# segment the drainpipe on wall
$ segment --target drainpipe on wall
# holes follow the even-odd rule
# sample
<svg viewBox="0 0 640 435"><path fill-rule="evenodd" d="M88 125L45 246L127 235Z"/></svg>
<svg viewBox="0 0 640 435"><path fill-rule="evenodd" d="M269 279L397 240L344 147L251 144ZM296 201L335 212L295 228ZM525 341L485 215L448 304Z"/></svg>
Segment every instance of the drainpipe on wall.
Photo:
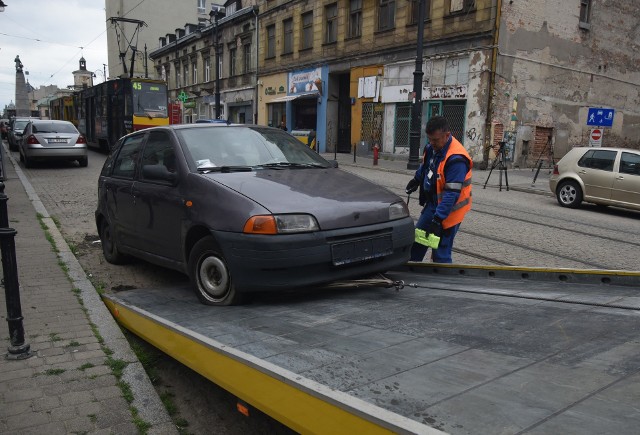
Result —
<svg viewBox="0 0 640 435"><path fill-rule="evenodd" d="M493 109L495 87L497 58L498 54L499 35L502 0L497 0L497 4L495 22L494 38L491 58L490 81L489 92L487 100L487 106L484 139L485 137L485 145L483 151L483 164L488 167L489 153L492 144L491 137L491 127L494 110Z"/></svg>
<svg viewBox="0 0 640 435"><path fill-rule="evenodd" d="M254 115L253 113L254 120L254 124L258 125L258 115L259 93L259 88L260 86L258 78L258 70L259 62L258 58L259 54L259 39L258 16L258 6L253 6L253 12L255 16L255 42L256 49L255 60L256 64L255 77L255 87L254 110Z"/></svg>

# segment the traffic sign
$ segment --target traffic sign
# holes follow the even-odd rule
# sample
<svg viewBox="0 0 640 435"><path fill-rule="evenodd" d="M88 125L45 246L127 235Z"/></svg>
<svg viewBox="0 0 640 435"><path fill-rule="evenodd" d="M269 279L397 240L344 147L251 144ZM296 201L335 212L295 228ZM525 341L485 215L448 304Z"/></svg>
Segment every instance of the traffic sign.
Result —
<svg viewBox="0 0 640 435"><path fill-rule="evenodd" d="M588 112L587 123L588 126L612 127L613 123L614 113L614 109L606 108L589 108Z"/></svg>
<svg viewBox="0 0 640 435"><path fill-rule="evenodd" d="M592 147L601 147L602 145L603 130L599 128L593 128L595 129L591 129L589 140L589 145Z"/></svg>

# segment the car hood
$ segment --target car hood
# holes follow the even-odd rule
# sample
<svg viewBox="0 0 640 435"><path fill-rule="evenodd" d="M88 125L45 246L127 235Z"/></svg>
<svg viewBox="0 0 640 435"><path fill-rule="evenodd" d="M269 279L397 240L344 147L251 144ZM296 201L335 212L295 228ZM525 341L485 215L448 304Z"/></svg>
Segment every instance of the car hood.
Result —
<svg viewBox="0 0 640 435"><path fill-rule="evenodd" d="M389 220L389 204L401 201L400 197L384 188L366 180L335 168L321 169L304 169L262 170L250 172L220 173L210 173L205 176L253 200L274 214L289 213L306 213L315 216L322 230L344 228L381 223Z"/></svg>

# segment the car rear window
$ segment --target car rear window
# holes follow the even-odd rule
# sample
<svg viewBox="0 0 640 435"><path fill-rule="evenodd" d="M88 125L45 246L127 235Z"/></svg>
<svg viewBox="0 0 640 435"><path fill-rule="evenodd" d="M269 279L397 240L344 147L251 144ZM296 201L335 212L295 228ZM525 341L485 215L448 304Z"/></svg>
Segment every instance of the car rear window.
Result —
<svg viewBox="0 0 640 435"><path fill-rule="evenodd" d="M32 129L33 133L78 133L74 125L69 123L60 123L46 122L44 123L33 123L33 127Z"/></svg>
<svg viewBox="0 0 640 435"><path fill-rule="evenodd" d="M622 152L619 172L621 173L633 175L640 175L640 155L638 154L626 152Z"/></svg>
<svg viewBox="0 0 640 435"><path fill-rule="evenodd" d="M609 171L613 171L614 163L617 155L617 151L611 150L588 150L578 162L578 166L588 168Z"/></svg>

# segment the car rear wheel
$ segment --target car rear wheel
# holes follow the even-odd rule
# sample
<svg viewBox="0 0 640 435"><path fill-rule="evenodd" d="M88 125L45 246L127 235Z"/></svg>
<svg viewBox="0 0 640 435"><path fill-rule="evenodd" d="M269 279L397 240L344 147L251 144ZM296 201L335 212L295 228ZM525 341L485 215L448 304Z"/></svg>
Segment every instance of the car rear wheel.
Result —
<svg viewBox="0 0 640 435"><path fill-rule="evenodd" d="M79 165L81 167L87 167L88 165L88 157L86 156L78 159Z"/></svg>
<svg viewBox="0 0 640 435"><path fill-rule="evenodd" d="M212 237L205 237L196 243L191 252L188 266L190 279L193 287L201 303L208 305L226 306L239 304L243 301L241 293L237 291L233 283L230 271L222 254L220 253L217 245Z"/></svg>
<svg viewBox="0 0 640 435"><path fill-rule="evenodd" d="M25 168L31 168L33 165L33 160L27 156L25 154L23 157L23 161Z"/></svg>
<svg viewBox="0 0 640 435"><path fill-rule="evenodd" d="M558 187L556 194L558 202L561 206L571 208L575 208L579 207L582 201L583 195L582 191L580 187L577 182L570 180L562 182Z"/></svg>
<svg viewBox="0 0 640 435"><path fill-rule="evenodd" d="M127 257L119 252L115 238L110 224L104 219L101 225L100 236L103 252L104 257L109 263L116 264L121 264L126 263Z"/></svg>

